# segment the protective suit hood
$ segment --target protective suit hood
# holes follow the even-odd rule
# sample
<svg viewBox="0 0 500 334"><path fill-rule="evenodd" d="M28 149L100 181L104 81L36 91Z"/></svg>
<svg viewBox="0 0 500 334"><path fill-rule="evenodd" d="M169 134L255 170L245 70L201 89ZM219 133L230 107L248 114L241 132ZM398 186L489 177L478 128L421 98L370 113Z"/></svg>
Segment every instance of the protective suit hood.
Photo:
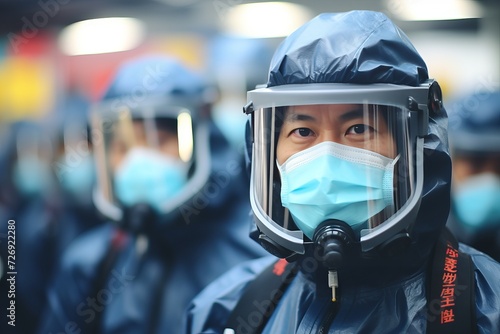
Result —
<svg viewBox="0 0 500 334"><path fill-rule="evenodd" d="M102 98L104 100L112 99L135 94L139 94L142 89L149 96L157 96L155 95L186 97L198 97L203 93L207 86L201 77L183 67L177 60L162 56L149 56L136 60L130 61L123 65L116 74L111 84Z"/></svg>
<svg viewBox="0 0 500 334"><path fill-rule="evenodd" d="M354 11L346 13L332 14L327 13L321 14L294 32L280 45L271 62L268 87L289 84L312 83L349 83L360 84L389 83L402 85L417 86L428 78L426 65L406 35L383 14L369 11ZM333 25L336 31L331 31Z"/></svg>
<svg viewBox="0 0 500 334"><path fill-rule="evenodd" d="M500 91L497 90L492 92L486 90L463 96L451 103L449 118L449 132L452 149L464 153L487 153L500 152L500 148L498 144L500 141Z"/></svg>

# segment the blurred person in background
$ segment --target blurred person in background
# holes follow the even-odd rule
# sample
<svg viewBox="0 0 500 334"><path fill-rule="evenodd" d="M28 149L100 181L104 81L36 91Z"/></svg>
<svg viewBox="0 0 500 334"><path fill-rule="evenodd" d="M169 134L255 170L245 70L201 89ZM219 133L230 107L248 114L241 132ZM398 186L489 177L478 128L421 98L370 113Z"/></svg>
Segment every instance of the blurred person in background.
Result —
<svg viewBox="0 0 500 334"><path fill-rule="evenodd" d="M488 256L464 244L459 244L445 227L450 205L451 159L448 152L447 117L439 84L429 77L426 64L404 32L383 13L361 10L342 13L320 14L296 30L279 45L271 61L267 86L249 92L245 109L251 116L252 135L247 138L252 157L251 168L250 200L258 231L254 236L271 254L282 259L260 258L236 267L211 284L193 300L185 317L185 333L454 333L496 333L500 331L500 264Z"/></svg>
<svg viewBox="0 0 500 334"><path fill-rule="evenodd" d="M58 266L60 258L67 246L82 232L93 227L101 221L91 200L91 192L95 180L93 162L88 140L88 102L81 96L65 95L63 101L54 112L39 120L25 120L12 124L2 159L7 172L3 176L1 193L3 206L2 219L6 222L11 219L16 221L16 268L21 273L17 277L17 327L24 333L33 333L41 316L39 310L45 308L47 288L54 269ZM7 225L2 224L2 233L8 233L4 229ZM1 251L5 252L7 248L3 247Z"/></svg>
<svg viewBox="0 0 500 334"><path fill-rule="evenodd" d="M40 316L39 310L45 306L45 292L55 264L55 242L60 210L56 195L55 176L50 165L54 158L54 141L43 120L35 119L25 119L11 124L5 145L2 179L0 190L1 201L4 207L0 234L7 236L7 221L11 219L15 221L15 270L21 274L16 276L16 328L22 333L33 333ZM2 245L2 255L7 259L7 247ZM8 302L8 298L2 298L2 302ZM5 320L1 326L7 325Z"/></svg>
<svg viewBox="0 0 500 334"><path fill-rule="evenodd" d="M1 176L2 188L0 194L1 203L8 207L12 214L23 210L32 200L43 196L48 197L48 193L53 193L55 184L54 176L51 169L51 165L54 155L54 141L52 136L43 120L29 119L24 119L11 124L6 134L3 151L2 166L4 172Z"/></svg>
<svg viewBox="0 0 500 334"><path fill-rule="evenodd" d="M485 90L463 97L450 106L449 127L451 154L453 162L452 204L448 226L456 235L458 239L490 255L500 262L500 90L489 91Z"/></svg>
<svg viewBox="0 0 500 334"><path fill-rule="evenodd" d="M61 207L61 222L58 233L59 243L63 249L80 233L96 226L102 219L92 201L92 194L96 180L95 163L93 157L89 121L90 101L82 94L75 91L67 91L61 100L58 107L47 121L50 131L55 134L56 147L54 160L51 165L56 177L59 203Z"/></svg>
<svg viewBox="0 0 500 334"><path fill-rule="evenodd" d="M110 219L110 223L96 228L78 238L67 251L48 295L49 305L45 311L39 333L59 332L72 330L84 333L179 333L182 314L189 301L212 280L236 264L265 254L258 244L248 238L250 227L250 208L247 198L248 188L240 158L210 118L212 95L205 81L172 57L150 55L132 60L121 66L104 95L91 114L92 124L93 152L97 163L98 185L94 194L94 202L101 213Z"/></svg>
<svg viewBox="0 0 500 334"><path fill-rule="evenodd" d="M246 92L267 81L267 67L271 59L273 50L267 40L235 37L222 35L212 39L209 45L208 60L208 69L218 88L219 96L212 109L213 120L232 145L243 154L245 128L247 117L243 114L241 106L246 103Z"/></svg>

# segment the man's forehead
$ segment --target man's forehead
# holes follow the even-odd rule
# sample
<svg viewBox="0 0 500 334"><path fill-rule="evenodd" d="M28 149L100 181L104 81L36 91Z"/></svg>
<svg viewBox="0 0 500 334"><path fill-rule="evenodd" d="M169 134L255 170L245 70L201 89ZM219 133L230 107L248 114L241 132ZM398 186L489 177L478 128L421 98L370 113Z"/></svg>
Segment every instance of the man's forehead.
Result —
<svg viewBox="0 0 500 334"><path fill-rule="evenodd" d="M307 120L311 120L315 119L323 113L327 112L330 113L335 113L342 117L345 115L349 115L349 117L362 117L364 112L368 110L361 105L357 104L334 104L330 105L307 105L291 106L286 109L286 120L289 121Z"/></svg>

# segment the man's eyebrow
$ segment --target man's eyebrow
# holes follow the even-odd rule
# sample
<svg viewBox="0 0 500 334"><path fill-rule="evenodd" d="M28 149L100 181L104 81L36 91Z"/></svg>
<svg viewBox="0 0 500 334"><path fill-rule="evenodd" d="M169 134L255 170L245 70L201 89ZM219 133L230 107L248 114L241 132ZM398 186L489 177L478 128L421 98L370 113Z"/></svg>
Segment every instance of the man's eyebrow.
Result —
<svg viewBox="0 0 500 334"><path fill-rule="evenodd" d="M304 114L300 114L291 112L286 115L285 121L289 122L304 121L316 121L316 118L310 115Z"/></svg>
<svg viewBox="0 0 500 334"><path fill-rule="evenodd" d="M349 111L343 113L338 117L343 121L348 121L354 119L361 118L365 117L365 113L362 107L358 107L360 108L353 109Z"/></svg>

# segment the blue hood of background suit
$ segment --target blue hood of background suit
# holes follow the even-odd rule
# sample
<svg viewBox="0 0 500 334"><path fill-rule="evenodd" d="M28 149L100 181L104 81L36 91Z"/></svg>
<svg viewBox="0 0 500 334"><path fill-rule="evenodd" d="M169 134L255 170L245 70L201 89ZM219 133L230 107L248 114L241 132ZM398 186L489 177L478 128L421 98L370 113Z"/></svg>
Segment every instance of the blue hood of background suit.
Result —
<svg viewBox="0 0 500 334"><path fill-rule="evenodd" d="M346 13L332 14L328 13L319 15L290 35L278 48L271 62L267 87L293 84L326 83L372 84L383 83L412 86L418 86L429 78L427 68L425 63L406 35L383 14L369 11L355 11ZM447 123L447 112L443 108L434 112L430 112L429 131L424 144L424 184L422 201L416 222L413 226L411 234L413 243L410 248L397 259L398 272L406 265L413 269L423 264L446 222L450 206L451 159L448 152ZM386 259L372 260L366 265L373 266L394 266Z"/></svg>
<svg viewBox="0 0 500 334"><path fill-rule="evenodd" d="M102 99L106 100L123 97L133 97L140 98L139 93L149 96L157 96L185 98L195 98L200 99L207 86L203 78L194 73L189 70L182 64L178 60L160 55L146 56L126 62L120 67L104 95Z"/></svg>
<svg viewBox="0 0 500 334"><path fill-rule="evenodd" d="M492 91L485 90L472 93L455 100L450 104L449 123L449 132L452 149L456 150L463 153L482 153L490 154L496 152L500 152L500 115L500 90L494 90Z"/></svg>

